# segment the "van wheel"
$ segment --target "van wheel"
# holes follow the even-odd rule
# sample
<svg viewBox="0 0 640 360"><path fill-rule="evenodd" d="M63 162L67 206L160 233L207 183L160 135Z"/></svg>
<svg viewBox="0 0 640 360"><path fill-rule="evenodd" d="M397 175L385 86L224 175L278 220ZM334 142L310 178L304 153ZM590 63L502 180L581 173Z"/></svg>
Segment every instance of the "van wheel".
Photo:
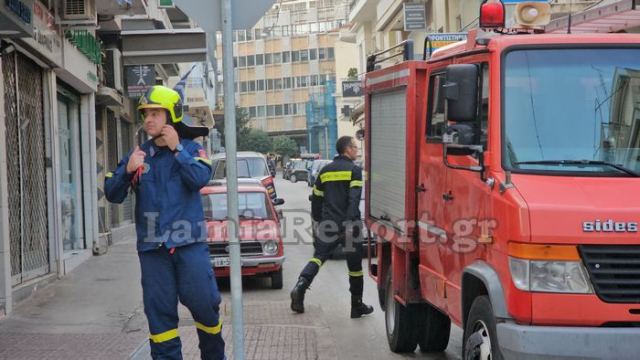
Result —
<svg viewBox="0 0 640 360"><path fill-rule="evenodd" d="M449 340L451 327L451 321L449 317L436 309L436 308L429 304L424 304L423 309L424 313L422 322L423 326L418 342L422 352L442 352L447 348Z"/></svg>
<svg viewBox="0 0 640 360"><path fill-rule="evenodd" d="M271 287L272 289L276 289L278 290L283 288L283 270L281 267L278 271L271 273Z"/></svg>
<svg viewBox="0 0 640 360"><path fill-rule="evenodd" d="M491 303L487 295L476 297L471 307L465 328L463 342L463 358L466 360L502 360L503 358L497 341L496 322Z"/></svg>
<svg viewBox="0 0 640 360"><path fill-rule="evenodd" d="M405 306L395 300L394 293L391 281L391 271L389 271L387 278L385 289L386 297L385 321L387 337L389 345L391 351L398 353L410 353L415 351L418 342L419 326L418 322L420 317L420 307L413 305Z"/></svg>
<svg viewBox="0 0 640 360"><path fill-rule="evenodd" d="M291 175L289 179L292 183L296 183L297 181L297 179L295 175Z"/></svg>

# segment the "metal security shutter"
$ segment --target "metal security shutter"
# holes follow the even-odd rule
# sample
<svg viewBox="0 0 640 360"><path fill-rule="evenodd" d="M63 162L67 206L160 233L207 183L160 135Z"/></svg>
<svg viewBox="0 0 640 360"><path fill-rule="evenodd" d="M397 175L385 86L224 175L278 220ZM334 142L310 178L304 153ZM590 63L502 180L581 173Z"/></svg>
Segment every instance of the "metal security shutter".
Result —
<svg viewBox="0 0 640 360"><path fill-rule="evenodd" d="M371 95L371 138L370 142L371 154L370 178L369 182L370 194L369 210L372 217L382 220L398 221L404 218L405 204L406 144L406 88L400 90Z"/></svg>
<svg viewBox="0 0 640 360"><path fill-rule="evenodd" d="M128 153L132 147L133 142L132 125L125 121L121 121L121 130L122 134L121 138L123 155ZM127 221L133 221L133 195L128 195L122 204L122 220L126 222Z"/></svg>
<svg viewBox="0 0 640 360"><path fill-rule="evenodd" d="M50 272L49 259L47 191L44 143L45 145L43 99L43 74L41 68L30 59L14 51L14 53L3 56L2 70L4 77L6 123L7 133L7 153L11 154L8 165L8 176L10 239L10 254L13 286L19 284Z"/></svg>

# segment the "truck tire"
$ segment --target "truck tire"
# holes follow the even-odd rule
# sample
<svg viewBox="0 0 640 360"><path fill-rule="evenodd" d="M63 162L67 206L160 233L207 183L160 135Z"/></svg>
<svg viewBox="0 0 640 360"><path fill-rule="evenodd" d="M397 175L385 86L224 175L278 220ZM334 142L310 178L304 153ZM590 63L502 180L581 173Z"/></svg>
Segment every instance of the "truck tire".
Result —
<svg viewBox="0 0 640 360"><path fill-rule="evenodd" d="M447 348L449 340L451 327L451 321L449 317L436 309L436 308L429 304L423 305L423 311L424 311L422 324L423 324L422 330L418 340L421 352L442 352Z"/></svg>
<svg viewBox="0 0 640 360"><path fill-rule="evenodd" d="M393 288L391 282L391 271L389 271L385 287L386 299L385 321L387 337L390 350L396 353L411 353L415 351L418 343L418 337L420 329L419 323L421 307L413 305L405 306L395 300Z"/></svg>
<svg viewBox="0 0 640 360"><path fill-rule="evenodd" d="M278 271L271 273L270 278L271 276L271 288L274 289L279 290L283 288L283 270L281 267Z"/></svg>
<svg viewBox="0 0 640 360"><path fill-rule="evenodd" d="M484 295L476 298L472 304L465 327L463 339L463 360L503 360L497 339L496 322L489 296Z"/></svg>
<svg viewBox="0 0 640 360"><path fill-rule="evenodd" d="M295 174L292 174L289 179L292 183L296 183L297 182L297 178Z"/></svg>

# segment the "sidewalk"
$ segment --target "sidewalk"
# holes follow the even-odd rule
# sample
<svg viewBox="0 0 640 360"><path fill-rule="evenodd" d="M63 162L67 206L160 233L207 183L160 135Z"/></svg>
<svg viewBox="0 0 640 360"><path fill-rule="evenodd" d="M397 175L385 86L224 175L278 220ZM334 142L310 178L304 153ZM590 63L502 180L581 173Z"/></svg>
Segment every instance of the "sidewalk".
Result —
<svg viewBox="0 0 640 360"><path fill-rule="evenodd" d="M0 320L0 359L38 359L92 360L135 359L149 359L147 322L143 312L139 274L139 266L133 236L117 240L106 255L91 258L64 278L43 289L39 289L32 298L19 305L11 315ZM244 315L246 359L337 359L336 351L320 308L315 308L303 315L292 315L287 301L274 301L262 299L259 292L245 297ZM185 307L180 307L180 330L185 359L200 359L193 321ZM221 314L224 322L223 335L227 342L227 357L232 360L231 310L227 303L222 303ZM223 299L229 299L228 286L222 285Z"/></svg>

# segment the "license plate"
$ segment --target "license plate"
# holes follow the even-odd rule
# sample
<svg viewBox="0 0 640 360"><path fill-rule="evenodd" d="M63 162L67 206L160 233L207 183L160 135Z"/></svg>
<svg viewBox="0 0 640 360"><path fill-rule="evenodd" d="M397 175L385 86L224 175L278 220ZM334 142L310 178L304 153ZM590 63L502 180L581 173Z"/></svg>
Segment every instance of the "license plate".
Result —
<svg viewBox="0 0 640 360"><path fill-rule="evenodd" d="M230 258L226 257L215 257L217 258L213 258L213 266L216 267L229 267L230 265Z"/></svg>

